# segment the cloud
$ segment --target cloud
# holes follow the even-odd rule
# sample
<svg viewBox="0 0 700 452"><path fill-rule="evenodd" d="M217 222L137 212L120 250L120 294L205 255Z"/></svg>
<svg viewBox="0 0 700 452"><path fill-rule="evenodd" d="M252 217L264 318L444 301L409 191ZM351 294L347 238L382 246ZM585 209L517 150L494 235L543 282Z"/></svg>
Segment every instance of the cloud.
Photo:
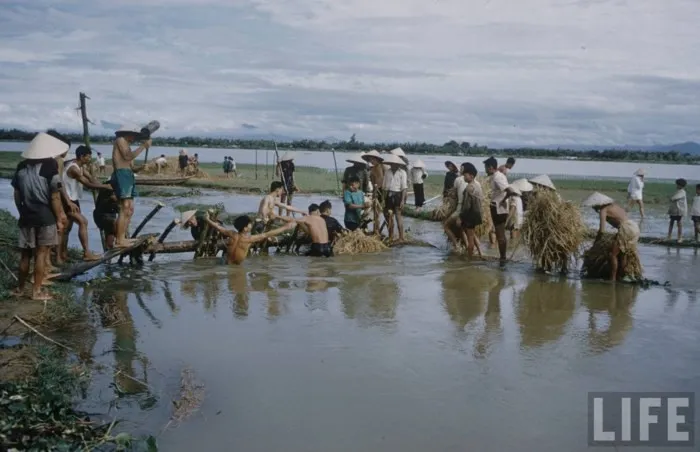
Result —
<svg viewBox="0 0 700 452"><path fill-rule="evenodd" d="M367 141L416 140L443 142L453 139L496 145L579 144L645 144L699 140L696 122L700 111L700 45L695 26L700 20L700 4L695 0L660 2L656 0L387 0L244 0L233 2L226 0L38 0L4 2L0 25L0 127L80 129L76 108L80 90L89 94L88 109L95 133L111 131L107 125L159 119L165 134L242 133L254 127L260 132L309 137L351 136Z"/></svg>

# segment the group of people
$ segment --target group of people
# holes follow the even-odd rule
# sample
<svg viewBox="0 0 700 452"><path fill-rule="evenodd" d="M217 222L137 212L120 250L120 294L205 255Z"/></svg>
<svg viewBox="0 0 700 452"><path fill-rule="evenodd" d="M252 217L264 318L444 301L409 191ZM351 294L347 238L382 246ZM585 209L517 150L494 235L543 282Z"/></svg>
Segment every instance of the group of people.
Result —
<svg viewBox="0 0 700 452"><path fill-rule="evenodd" d="M231 178L233 174L233 176L238 177L237 168L235 160L230 156L225 156L223 164L223 170L226 178Z"/></svg>
<svg viewBox="0 0 700 452"><path fill-rule="evenodd" d="M41 288L49 274L55 271L54 262L59 265L65 262L68 256L68 236L74 223L78 225L78 236L83 249L83 258L87 261L99 260L101 256L90 250L88 236L88 221L80 204L84 188L97 191L93 219L98 227L105 232L107 248L115 247L124 248L132 245L134 241L125 237L133 214L133 198L136 194L133 162L139 154L150 147L152 141L143 137L141 128L136 126L122 126L115 134L112 159L113 173L107 184L99 182L90 170L92 163L92 151L89 146L82 145L77 147L73 156L68 154L72 144L68 138L52 130L37 135L22 154L23 159L16 168L11 184L14 189L14 199L19 215L19 246L21 253L17 295L23 294L29 275L30 261L34 258L34 278L31 297L36 300L47 300L51 296ZM141 144L135 151L131 151L131 144L141 140Z"/></svg>
<svg viewBox="0 0 700 452"><path fill-rule="evenodd" d="M194 169L194 173L196 173L198 169L199 165L199 157L197 152L193 156L189 156L187 150L183 148L184 149L180 149L178 157L178 168L181 176L187 176L188 168L191 165Z"/></svg>

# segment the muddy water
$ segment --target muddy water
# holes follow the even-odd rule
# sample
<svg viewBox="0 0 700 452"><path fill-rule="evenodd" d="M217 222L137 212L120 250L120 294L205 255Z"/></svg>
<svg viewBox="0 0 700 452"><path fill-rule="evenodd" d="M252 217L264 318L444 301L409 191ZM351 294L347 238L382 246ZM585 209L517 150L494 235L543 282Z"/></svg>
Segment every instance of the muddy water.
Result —
<svg viewBox="0 0 700 452"><path fill-rule="evenodd" d="M158 431L167 423L183 366L191 366L206 387L206 398L199 412L187 421L164 432L159 439L162 450L328 451L519 450L586 450L587 391L696 391L700 386L700 310L696 298L699 259L693 250L641 247L647 278L671 281L672 287L643 290L631 286L534 275L528 261L512 262L503 270L492 264L470 264L437 248L403 248L376 255L318 260L292 256L250 258L242 267L225 267L211 260L191 261L189 256L162 256L139 272L130 268L101 270L115 279L107 291L82 293L112 308L100 318L104 326L93 349L96 359L121 371L115 378L112 372L98 372L84 405L88 411L105 412L105 403L112 403L111 415L129 418L128 428L144 432ZM254 209L257 199L245 195L203 196L202 202L224 202L230 212ZM443 241L435 223L407 222L413 235L438 244ZM175 214L170 206L189 200L170 200L148 231L159 232ZM150 200L141 199L137 205L137 220L146 214ZM7 184L0 186L1 208L9 201ZM151 390L124 376L147 380ZM188 239L188 232L178 230L174 239Z"/></svg>

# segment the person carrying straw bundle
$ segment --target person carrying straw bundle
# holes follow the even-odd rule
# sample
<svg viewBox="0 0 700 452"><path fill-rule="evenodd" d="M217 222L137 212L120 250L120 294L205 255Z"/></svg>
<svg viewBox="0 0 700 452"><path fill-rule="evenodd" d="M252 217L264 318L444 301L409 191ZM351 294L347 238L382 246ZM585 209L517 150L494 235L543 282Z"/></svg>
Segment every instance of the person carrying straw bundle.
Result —
<svg viewBox="0 0 700 452"><path fill-rule="evenodd" d="M483 199L483 194L481 185L476 179L477 171L474 165L470 163L463 163L461 168L463 176L467 185L464 191L462 207L459 216L459 222L462 232L462 238L467 247L467 255L471 259L475 246L480 256L479 239L475 233L475 228L483 223L482 217L483 215L482 209Z"/></svg>
<svg viewBox="0 0 700 452"><path fill-rule="evenodd" d="M463 237L461 229L460 216L462 210L464 199L468 185L465 170L472 164L464 163L460 166L460 173L454 182L454 187L451 193L456 193L456 205L450 205L443 203L444 206L453 210L448 213L446 209L443 214L447 214L447 219L443 222L443 227L448 238L455 248L459 248L459 242ZM467 246L467 241L464 239L464 245ZM481 192L480 186L479 191Z"/></svg>
<svg viewBox="0 0 700 452"><path fill-rule="evenodd" d="M506 230L511 231L511 239L519 238L521 229L524 222L524 212L523 195L533 190L534 186L525 179L520 179L510 184L515 191L515 196L510 197L509 206L509 212L506 224Z"/></svg>
<svg viewBox="0 0 700 452"><path fill-rule="evenodd" d="M388 154L384 159L384 164L389 164L389 170L385 172L383 187L385 195L384 207L385 209L384 213L389 231L389 241L393 240L394 218L398 228L399 241L404 241L404 234L402 210L406 200L408 187L407 174L405 170L406 165L402 159L392 154Z"/></svg>
<svg viewBox="0 0 700 452"><path fill-rule="evenodd" d="M374 225L373 232L375 235L379 235L380 225L379 219L380 217L380 213L384 210L383 201L384 197L383 193L384 169L383 161L384 159L377 150L372 150L367 153L362 155L362 159L368 162L371 166L369 177L372 188L372 205L373 221Z"/></svg>
<svg viewBox="0 0 700 452"><path fill-rule="evenodd" d="M637 249L637 245L640 235L640 231L637 223L628 218L624 208L618 205L609 197L596 191L581 204L586 207L591 207L598 213L600 221L597 236L592 246L584 255L583 273L590 277L607 277L612 281L626 277L635 278L641 278L641 266ZM618 230L614 236L605 236L606 223Z"/></svg>
<svg viewBox="0 0 700 452"><path fill-rule="evenodd" d="M483 162L485 167L486 172L491 178L491 195L490 212L495 231L498 244L501 265L506 262L507 241L505 229L505 225L508 215L508 210L507 203L508 197L512 196L514 192L508 183L506 175L499 171L497 161L493 156Z"/></svg>

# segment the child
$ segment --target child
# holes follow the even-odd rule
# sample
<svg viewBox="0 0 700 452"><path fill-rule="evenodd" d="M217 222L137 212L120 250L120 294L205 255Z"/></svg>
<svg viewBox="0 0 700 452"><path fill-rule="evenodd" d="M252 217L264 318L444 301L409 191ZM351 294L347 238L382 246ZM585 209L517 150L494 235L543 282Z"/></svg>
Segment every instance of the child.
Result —
<svg viewBox="0 0 700 452"><path fill-rule="evenodd" d="M349 178L349 184L348 188L344 193L345 214L344 219L345 226L348 230L352 231L356 230L360 226L362 213L363 209L368 208L371 204L364 202L364 193L359 188L360 184L360 180L356 175Z"/></svg>
<svg viewBox="0 0 700 452"><path fill-rule="evenodd" d="M687 182L685 179L681 178L675 181L677 190L675 194L670 198L671 204L668 211L670 218L668 233L668 239L671 240L674 222L676 222L678 226L678 243L682 243L682 217L687 214L687 201L685 189Z"/></svg>
<svg viewBox="0 0 700 452"><path fill-rule="evenodd" d="M342 226L332 215L332 205L330 201L326 200L319 205L321 217L325 220L329 236L329 239L332 243L339 235L343 234L344 230Z"/></svg>
<svg viewBox="0 0 700 452"><path fill-rule="evenodd" d="M696 242L699 242L700 230L700 184L696 184L696 194L693 201L691 213L691 217L693 221L694 225L694 237Z"/></svg>

